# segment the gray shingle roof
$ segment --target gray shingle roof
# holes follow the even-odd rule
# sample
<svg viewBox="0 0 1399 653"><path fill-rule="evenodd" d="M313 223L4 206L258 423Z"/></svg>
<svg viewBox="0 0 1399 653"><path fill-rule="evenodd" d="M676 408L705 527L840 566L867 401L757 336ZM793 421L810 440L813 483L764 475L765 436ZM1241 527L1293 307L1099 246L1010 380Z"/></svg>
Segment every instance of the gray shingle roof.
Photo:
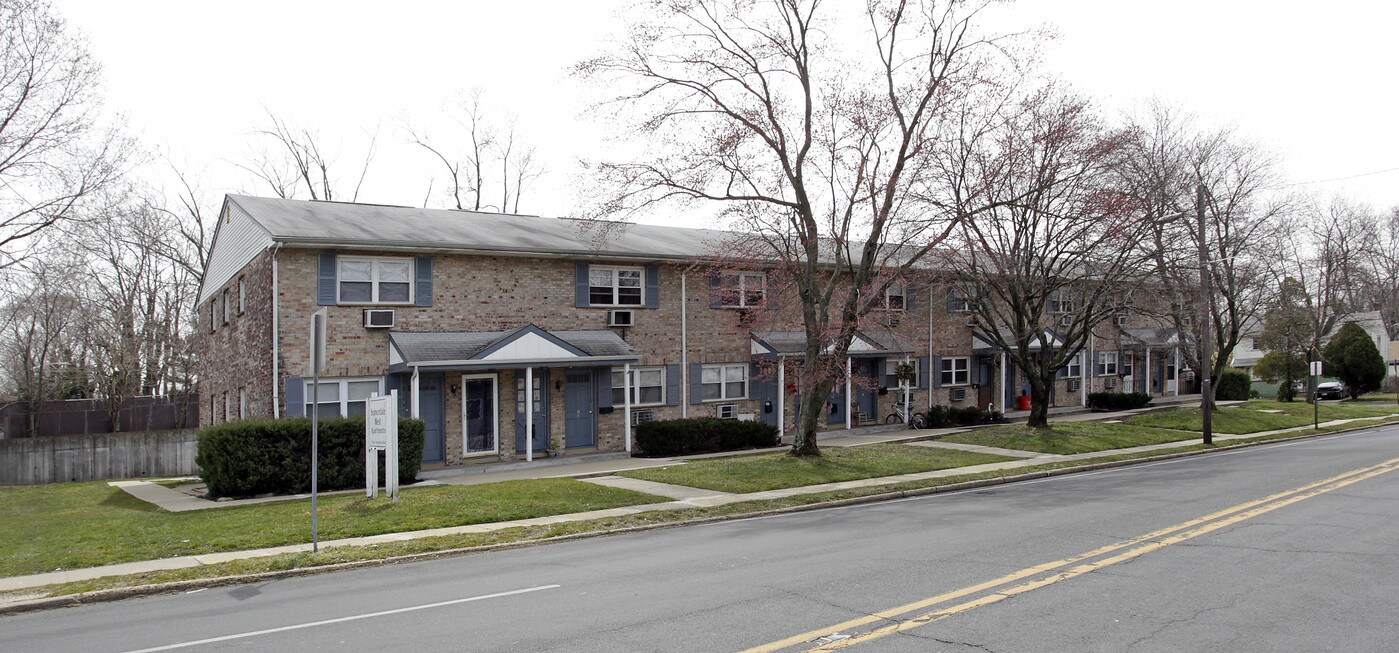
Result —
<svg viewBox="0 0 1399 653"><path fill-rule="evenodd" d="M378 248L416 248L449 250L519 252L578 255L605 255L663 259L684 259L709 256L726 248L722 245L735 235L725 231L504 214L336 202L308 201L229 195L227 200L248 214L269 233L274 241L290 244Z"/></svg>

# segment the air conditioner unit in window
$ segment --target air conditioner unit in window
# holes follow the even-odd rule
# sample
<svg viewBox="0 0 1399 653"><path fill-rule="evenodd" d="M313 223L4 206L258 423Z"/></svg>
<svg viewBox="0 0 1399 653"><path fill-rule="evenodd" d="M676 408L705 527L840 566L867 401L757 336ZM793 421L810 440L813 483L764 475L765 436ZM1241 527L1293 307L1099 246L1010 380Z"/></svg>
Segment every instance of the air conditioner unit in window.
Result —
<svg viewBox="0 0 1399 653"><path fill-rule="evenodd" d="M1116 388L1117 384L1117 378L1109 376L1104 381L1104 387L1107 389L1111 389Z"/></svg>
<svg viewBox="0 0 1399 653"><path fill-rule="evenodd" d="M978 317L975 315L970 315L966 317L965 322L966 326L974 327L978 325Z"/></svg>
<svg viewBox="0 0 1399 653"><path fill-rule="evenodd" d="M1076 378L1068 378L1068 391L1072 392L1080 390L1080 379Z"/></svg>
<svg viewBox="0 0 1399 653"><path fill-rule="evenodd" d="M629 327L634 325L634 310L608 310L608 326L615 327Z"/></svg>
<svg viewBox="0 0 1399 653"><path fill-rule="evenodd" d="M649 410L632 411L632 421L633 427L642 423L654 421L654 412Z"/></svg>
<svg viewBox="0 0 1399 653"><path fill-rule="evenodd" d="M716 417L719 419L737 419L737 406L733 404L725 404L716 406Z"/></svg>
<svg viewBox="0 0 1399 653"><path fill-rule="evenodd" d="M1118 326L1123 326L1127 325L1128 321L1128 316L1124 315L1120 315L1115 318L1115 324Z"/></svg>
<svg viewBox="0 0 1399 653"><path fill-rule="evenodd" d="M891 313L886 316L887 320L887 325L891 327L899 326L900 322L900 318L897 314Z"/></svg>
<svg viewBox="0 0 1399 653"><path fill-rule="evenodd" d="M1062 326L1068 326L1072 325L1073 321L1073 315L1065 315L1060 318L1059 323Z"/></svg>
<svg viewBox="0 0 1399 653"><path fill-rule="evenodd" d="M959 388L952 388L949 393L950 401L959 402L965 400L967 393L965 388Z"/></svg>
<svg viewBox="0 0 1399 653"><path fill-rule="evenodd" d="M363 312L363 326L366 328L390 328L394 326L394 310L390 309L365 309Z"/></svg>

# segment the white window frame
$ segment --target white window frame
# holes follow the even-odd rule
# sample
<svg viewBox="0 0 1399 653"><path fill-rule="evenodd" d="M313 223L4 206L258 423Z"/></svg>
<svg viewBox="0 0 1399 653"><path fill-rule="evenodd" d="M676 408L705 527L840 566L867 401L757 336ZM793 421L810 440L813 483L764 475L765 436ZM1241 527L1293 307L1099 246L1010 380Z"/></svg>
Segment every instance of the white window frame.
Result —
<svg viewBox="0 0 1399 653"><path fill-rule="evenodd" d="M246 277L240 276L238 280L238 302L237 315L243 315L246 309L247 286L246 281Z"/></svg>
<svg viewBox="0 0 1399 653"><path fill-rule="evenodd" d="M1049 306L1051 314L1059 315L1074 313L1074 300L1065 294L1056 294L1049 299Z"/></svg>
<svg viewBox="0 0 1399 653"><path fill-rule="evenodd" d="M892 358L885 361L884 386L889 388L902 387L897 376L897 370L898 366L904 364L905 360ZM909 380L910 387L916 387L919 378L922 378L921 362L922 358L912 357L906 362L914 368L914 375L913 379Z"/></svg>
<svg viewBox="0 0 1399 653"><path fill-rule="evenodd" d="M744 309L760 307L766 303L767 278L765 272L757 271L729 270L720 273L720 307L726 309ZM756 293L758 297L756 302L748 302L750 293ZM737 283L731 286L727 283L730 278L736 279ZM749 288L750 282L758 284L758 289ZM736 298L736 302L731 301Z"/></svg>
<svg viewBox="0 0 1399 653"><path fill-rule="evenodd" d="M938 372L941 385L945 387L965 386L970 384L970 356L953 356L951 357L942 357ZM960 370L956 363L961 363ZM958 381L959 374L962 379Z"/></svg>
<svg viewBox="0 0 1399 653"><path fill-rule="evenodd" d="M209 313L211 321L210 324L209 332L214 334L218 329L218 296L216 295L210 300L210 309Z"/></svg>
<svg viewBox="0 0 1399 653"><path fill-rule="evenodd" d="M414 305L416 296L416 260L412 257L340 256L336 257L336 296L337 304L346 305ZM348 263L371 263L371 269L371 296L370 300L347 300L342 298L341 293L343 280L342 276L343 264ZM380 276L381 265L385 263L400 263L408 265L408 288L407 299L402 301L383 301L379 299L381 281ZM354 283L365 283L362 281L354 281Z"/></svg>
<svg viewBox="0 0 1399 653"><path fill-rule="evenodd" d="M241 386L238 391L239 407L238 415L240 420L247 418L247 390L246 386Z"/></svg>
<svg viewBox="0 0 1399 653"><path fill-rule="evenodd" d="M462 374L461 379L461 434L462 442L461 449L463 458L475 458L485 456L498 455L500 450L500 383L497 373L487 373L485 374ZM493 431L494 447L489 451L469 451L468 440L469 442L467 403L466 382L471 380L490 380L492 388L492 400L495 412L491 419Z"/></svg>
<svg viewBox="0 0 1399 653"><path fill-rule="evenodd" d="M731 364L705 364L701 366L701 402L707 402L728 401L746 399L749 393L748 379L748 365L741 363ZM719 397L704 399L704 387L716 384L704 382L704 371L718 369L720 376L720 380L717 384L719 388ZM736 369L741 378L743 386L742 393L738 395L728 395L728 385L734 382L729 379L729 374Z"/></svg>
<svg viewBox="0 0 1399 653"><path fill-rule="evenodd" d="M965 295L956 289L949 291L950 297L949 303L952 305L951 313L964 314L969 314L977 312L979 302L978 298L963 296Z"/></svg>
<svg viewBox="0 0 1399 653"><path fill-rule="evenodd" d="M1078 378L1082 377L1082 368L1083 352L1079 352L1074 355L1064 367L1064 378Z"/></svg>
<svg viewBox="0 0 1399 653"><path fill-rule="evenodd" d="M348 398L348 384L352 382L363 382L376 381L378 385L378 394L384 395L383 377L342 377L338 378L320 378L320 384L339 383L338 391L339 417L348 417L348 406L351 402ZM317 409L316 405L312 403L313 399L312 384L311 379L306 379L307 386L304 391L305 415L310 416L312 411ZM353 401L357 403L365 401L361 399ZM323 401L319 403L327 404L332 402Z"/></svg>
<svg viewBox="0 0 1399 653"><path fill-rule="evenodd" d="M1101 351L1097 353L1097 359L1095 367L1096 376L1102 377L1109 376L1115 376L1118 374L1120 359L1118 351Z"/></svg>
<svg viewBox="0 0 1399 653"><path fill-rule="evenodd" d="M227 325L230 321L231 308L230 291L226 288L221 291L222 313L222 324Z"/></svg>
<svg viewBox="0 0 1399 653"><path fill-rule="evenodd" d="M223 421L226 422L232 421L232 412L230 395L228 391L223 391Z"/></svg>
<svg viewBox="0 0 1399 653"><path fill-rule="evenodd" d="M907 311L908 285L905 283L891 283L885 290L881 305L882 310L895 311ZM891 300L896 295L899 299L899 304L896 308Z"/></svg>
<svg viewBox="0 0 1399 653"><path fill-rule="evenodd" d="M630 387L632 394L632 407L657 406L666 405L666 394L667 382L665 366L648 366L644 367L631 367L632 381ZM641 403L641 386L634 380L641 377L642 373L650 373L659 372L659 381L660 397L658 401ZM614 393L613 405L621 405L625 402L618 402L614 392L624 387L616 385L616 376L624 373L623 369L613 368L613 374L614 378L611 382Z"/></svg>
<svg viewBox="0 0 1399 653"><path fill-rule="evenodd" d="M647 299L645 269L641 267L627 266L615 266L589 265L588 275L589 283L589 306L628 307L645 307ZM620 303L621 292L620 275L621 271L636 272L639 280L638 288L640 292L637 303ZM592 276L595 271L609 271L611 279L610 284L612 299L611 303L594 302L592 296L593 288L603 288L608 286L593 285Z"/></svg>

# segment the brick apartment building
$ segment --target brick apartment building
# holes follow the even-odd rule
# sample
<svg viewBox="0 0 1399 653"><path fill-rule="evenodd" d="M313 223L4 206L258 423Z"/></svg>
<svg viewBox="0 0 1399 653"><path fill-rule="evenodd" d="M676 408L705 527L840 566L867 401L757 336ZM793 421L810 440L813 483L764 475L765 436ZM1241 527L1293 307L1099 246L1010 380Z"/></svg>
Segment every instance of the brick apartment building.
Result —
<svg viewBox="0 0 1399 653"><path fill-rule="evenodd" d="M421 417L428 423L424 462L459 463L529 458L550 452L619 451L629 448L630 421L706 416L760 419L790 432L800 398L779 360L799 354L804 340L800 321L778 308L783 291L761 269L725 270L711 264L731 234L719 231L642 225L615 226L602 235L586 221L360 204L229 196L221 209L201 293L201 424L256 417L362 414L369 395L399 390L401 414ZM851 345L848 382L825 400L829 428L884 421L906 391L919 409L935 404L1012 406L1026 384L965 314L966 305L933 282L894 285ZM1079 405L1090 391L1114 389L1169 394L1189 391L1177 382L1176 334L1136 314L1103 327L1055 385L1054 405ZM323 307L328 311L327 364L314 407L308 371L310 316ZM913 368L901 383L896 370Z"/></svg>

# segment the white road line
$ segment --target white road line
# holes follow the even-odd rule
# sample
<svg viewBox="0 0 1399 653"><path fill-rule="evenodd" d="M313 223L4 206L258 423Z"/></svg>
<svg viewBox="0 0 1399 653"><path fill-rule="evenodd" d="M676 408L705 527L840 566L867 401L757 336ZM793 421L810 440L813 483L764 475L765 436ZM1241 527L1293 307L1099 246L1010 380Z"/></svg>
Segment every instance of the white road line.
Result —
<svg viewBox="0 0 1399 653"><path fill-rule="evenodd" d="M383 611L305 623L211 638L131 651L125 653L151 653L191 647L276 633L396 614L476 601L521 594L561 587L553 584L498 593Z"/></svg>

